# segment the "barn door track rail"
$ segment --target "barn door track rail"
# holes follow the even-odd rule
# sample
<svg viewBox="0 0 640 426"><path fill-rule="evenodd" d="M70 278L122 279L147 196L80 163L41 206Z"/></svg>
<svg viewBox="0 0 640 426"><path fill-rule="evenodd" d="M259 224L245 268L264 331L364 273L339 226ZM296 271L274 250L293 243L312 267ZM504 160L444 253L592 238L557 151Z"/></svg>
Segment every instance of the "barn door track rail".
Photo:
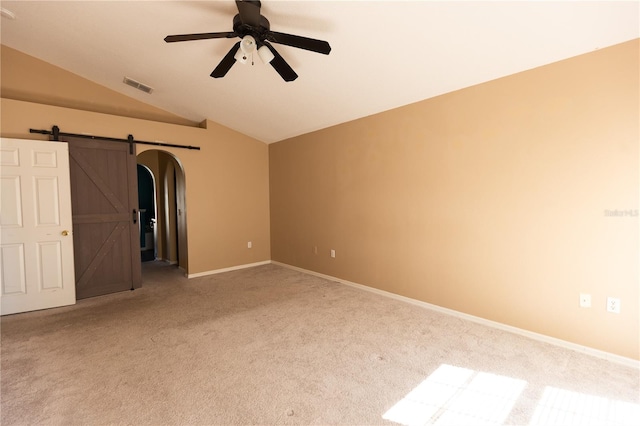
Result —
<svg viewBox="0 0 640 426"><path fill-rule="evenodd" d="M164 147L180 148L194 150L200 150L200 147L171 144L159 142L154 142L135 140L133 135L129 134L127 139L98 136L82 134L67 133L61 132L58 126L54 125L51 131L45 130L30 129L30 133L44 134L53 136L53 141L59 141L59 137L71 137L88 139L99 140L103 140L117 142L128 143L130 147L130 154L134 154L134 144L150 145Z"/></svg>

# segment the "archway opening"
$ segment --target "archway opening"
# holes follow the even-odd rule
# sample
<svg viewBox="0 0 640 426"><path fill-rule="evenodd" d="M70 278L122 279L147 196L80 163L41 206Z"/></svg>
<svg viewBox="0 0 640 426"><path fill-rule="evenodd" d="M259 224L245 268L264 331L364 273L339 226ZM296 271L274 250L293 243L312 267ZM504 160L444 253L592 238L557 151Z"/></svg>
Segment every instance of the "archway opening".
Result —
<svg viewBox="0 0 640 426"><path fill-rule="evenodd" d="M152 175L155 182L154 189L155 218L152 228L154 259L177 265L184 273L188 272L187 230L186 221L186 186L184 169L179 159L171 153L165 151L152 149L143 152L137 155L138 164L149 171ZM142 244L141 239L141 247L148 247Z"/></svg>
<svg viewBox="0 0 640 426"><path fill-rule="evenodd" d="M157 238L156 231L156 193L155 189L156 185L153 173L147 166L138 163L137 167L138 189L138 209L140 214L139 221L140 236L141 258L142 262L155 260L157 255L156 246L155 242Z"/></svg>

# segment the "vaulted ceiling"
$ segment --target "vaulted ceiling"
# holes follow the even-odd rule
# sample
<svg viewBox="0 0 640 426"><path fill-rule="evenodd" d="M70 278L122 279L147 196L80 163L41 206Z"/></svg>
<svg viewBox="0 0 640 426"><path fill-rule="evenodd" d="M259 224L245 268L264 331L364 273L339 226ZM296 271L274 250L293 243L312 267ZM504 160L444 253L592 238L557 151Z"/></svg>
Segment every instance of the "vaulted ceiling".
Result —
<svg viewBox="0 0 640 426"><path fill-rule="evenodd" d="M224 78L212 79L210 73L238 39L215 39L166 44L163 37L172 34L230 31L237 9L234 1L1 1L1 7L15 14L15 19L1 18L1 43L53 64L136 99L196 122L209 119L265 142L270 143L418 101L640 37L638 1L289 1L263 0L261 10L274 30L328 41L333 49L328 56L281 45L273 45L300 77L292 82L284 82L272 67L256 59L253 66L236 63ZM146 94L122 83L125 75L154 88L153 94Z"/></svg>

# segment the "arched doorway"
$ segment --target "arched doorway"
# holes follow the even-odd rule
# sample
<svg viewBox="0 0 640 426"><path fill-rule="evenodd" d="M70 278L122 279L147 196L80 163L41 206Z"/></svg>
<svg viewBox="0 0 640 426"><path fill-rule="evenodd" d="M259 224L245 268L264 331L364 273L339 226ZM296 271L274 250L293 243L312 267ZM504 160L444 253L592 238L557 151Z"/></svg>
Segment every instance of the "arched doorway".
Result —
<svg viewBox="0 0 640 426"><path fill-rule="evenodd" d="M138 209L140 213L139 223L140 235L141 258L142 262L151 261L156 259L157 254L155 241L157 240L156 229L156 187L154 176L152 171L146 165L137 164L138 192Z"/></svg>
<svg viewBox="0 0 640 426"><path fill-rule="evenodd" d="M167 262L176 265L186 273L188 272L187 231L186 222L186 186L184 170L179 159L169 152L158 150L148 150L141 153L137 156L138 164L149 170L155 182L155 222L153 228L153 243L155 259Z"/></svg>

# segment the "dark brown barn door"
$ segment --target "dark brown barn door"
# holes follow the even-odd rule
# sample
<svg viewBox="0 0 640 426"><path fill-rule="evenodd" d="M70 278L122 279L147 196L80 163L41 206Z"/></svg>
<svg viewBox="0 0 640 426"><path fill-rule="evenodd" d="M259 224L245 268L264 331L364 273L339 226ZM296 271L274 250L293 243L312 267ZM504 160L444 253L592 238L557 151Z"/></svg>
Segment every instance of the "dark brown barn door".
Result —
<svg viewBox="0 0 640 426"><path fill-rule="evenodd" d="M125 143L85 139L65 138L69 145L74 255L77 299L85 298L133 289L141 286L141 269L138 210L136 155L130 153L130 146Z"/></svg>

